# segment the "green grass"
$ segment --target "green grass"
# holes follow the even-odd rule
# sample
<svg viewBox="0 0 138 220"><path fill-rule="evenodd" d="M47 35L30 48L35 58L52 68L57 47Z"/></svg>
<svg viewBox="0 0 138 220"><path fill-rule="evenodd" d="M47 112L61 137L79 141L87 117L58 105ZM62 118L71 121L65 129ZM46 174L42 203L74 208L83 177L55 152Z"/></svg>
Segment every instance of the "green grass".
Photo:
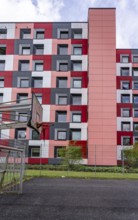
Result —
<svg viewBox="0 0 138 220"><path fill-rule="evenodd" d="M97 179L127 179L138 180L138 174L132 173L123 173L125 174L120 173L116 173L98 172L97 173L91 172L84 172L66 171L59 171L41 170L26 170L26 177L42 177L59 178L63 177L70 178L77 178L92 179L96 178Z"/></svg>

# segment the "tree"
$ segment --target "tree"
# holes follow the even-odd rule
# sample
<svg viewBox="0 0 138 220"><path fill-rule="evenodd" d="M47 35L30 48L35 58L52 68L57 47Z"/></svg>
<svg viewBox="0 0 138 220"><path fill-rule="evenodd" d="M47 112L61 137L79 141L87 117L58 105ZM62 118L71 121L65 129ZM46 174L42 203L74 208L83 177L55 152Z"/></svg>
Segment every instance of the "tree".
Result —
<svg viewBox="0 0 138 220"><path fill-rule="evenodd" d="M67 166L69 170L70 169L74 167L73 166L76 164L79 164L81 159L82 159L82 155L81 148L80 146L74 146L70 145L65 148L61 148L59 151L59 154L62 159L63 164Z"/></svg>
<svg viewBox="0 0 138 220"><path fill-rule="evenodd" d="M138 143L134 144L134 145L132 149L125 149L124 152L124 157L128 166L133 167L138 167Z"/></svg>

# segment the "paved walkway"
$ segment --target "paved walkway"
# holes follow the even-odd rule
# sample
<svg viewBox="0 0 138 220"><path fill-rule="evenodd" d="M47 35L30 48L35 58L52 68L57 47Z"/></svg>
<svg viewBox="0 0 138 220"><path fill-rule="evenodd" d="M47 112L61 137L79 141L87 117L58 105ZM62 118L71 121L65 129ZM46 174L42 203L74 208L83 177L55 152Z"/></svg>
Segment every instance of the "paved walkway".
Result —
<svg viewBox="0 0 138 220"><path fill-rule="evenodd" d="M23 195L0 195L0 220L138 220L138 181L114 180L95 180L73 179L62 179L36 178L24 183L24 191Z"/></svg>

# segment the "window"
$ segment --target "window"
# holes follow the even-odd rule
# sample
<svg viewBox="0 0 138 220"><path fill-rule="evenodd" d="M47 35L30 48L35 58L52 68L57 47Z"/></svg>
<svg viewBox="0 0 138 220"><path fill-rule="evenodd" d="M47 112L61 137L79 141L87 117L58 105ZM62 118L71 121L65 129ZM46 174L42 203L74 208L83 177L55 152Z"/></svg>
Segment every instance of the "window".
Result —
<svg viewBox="0 0 138 220"><path fill-rule="evenodd" d="M27 98L28 100L28 94L24 93L20 93L22 94L17 94L17 103L27 103L28 102Z"/></svg>
<svg viewBox="0 0 138 220"><path fill-rule="evenodd" d="M2 113L0 113L0 121L2 121ZM0 139L1 137L1 130L0 132Z"/></svg>
<svg viewBox="0 0 138 220"><path fill-rule="evenodd" d="M4 94L0 93L0 103L4 102L3 101L3 95Z"/></svg>
<svg viewBox="0 0 138 220"><path fill-rule="evenodd" d="M38 44L39 45L34 45L34 54L37 55L43 55L44 53L44 45Z"/></svg>
<svg viewBox="0 0 138 220"><path fill-rule="evenodd" d="M72 94L71 99L72 97L71 101L72 99L72 105L81 105L82 98L81 94Z"/></svg>
<svg viewBox="0 0 138 220"><path fill-rule="evenodd" d="M0 60L0 71L4 71L5 69L5 60Z"/></svg>
<svg viewBox="0 0 138 220"><path fill-rule="evenodd" d="M135 122L134 125L134 131L138 132L138 123Z"/></svg>
<svg viewBox="0 0 138 220"><path fill-rule="evenodd" d="M0 78L0 88L3 88L4 86L4 78Z"/></svg>
<svg viewBox="0 0 138 220"><path fill-rule="evenodd" d="M40 157L40 147L38 146L39 147L34 146L36 147L31 147L31 157Z"/></svg>
<svg viewBox="0 0 138 220"><path fill-rule="evenodd" d="M15 135L16 133L16 138L22 140L26 139L26 128L22 128L20 129L16 129Z"/></svg>
<svg viewBox="0 0 138 220"><path fill-rule="evenodd" d="M57 80L57 88L67 88L67 77L58 77Z"/></svg>
<svg viewBox="0 0 138 220"><path fill-rule="evenodd" d="M72 61L72 70L75 71L82 71L82 61Z"/></svg>
<svg viewBox="0 0 138 220"><path fill-rule="evenodd" d="M4 45L0 45L0 55L6 55L6 46Z"/></svg>
<svg viewBox="0 0 138 220"><path fill-rule="evenodd" d="M82 47L76 46L74 46L73 49L73 55L82 55Z"/></svg>
<svg viewBox="0 0 138 220"><path fill-rule="evenodd" d="M29 60L20 60L19 63L19 70L22 71L29 71Z"/></svg>
<svg viewBox="0 0 138 220"><path fill-rule="evenodd" d="M35 38L38 39L44 39L44 30L36 30L36 34Z"/></svg>
<svg viewBox="0 0 138 220"><path fill-rule="evenodd" d="M81 113L72 113L72 122L76 123L80 123L81 121Z"/></svg>
<svg viewBox="0 0 138 220"><path fill-rule="evenodd" d="M121 85L121 89L125 90L129 90L130 88L130 82L126 82L128 81L124 82L122 80Z"/></svg>
<svg viewBox="0 0 138 220"><path fill-rule="evenodd" d="M134 117L138 117L138 109L134 109Z"/></svg>
<svg viewBox="0 0 138 220"><path fill-rule="evenodd" d="M60 158L61 157L59 152L61 152L59 151L63 148L66 148L64 147L60 146L62 147L55 147L54 150L54 157L56 158Z"/></svg>
<svg viewBox="0 0 138 220"><path fill-rule="evenodd" d="M42 88L43 78L41 77L33 77L33 87L36 88Z"/></svg>
<svg viewBox="0 0 138 220"><path fill-rule="evenodd" d="M40 135L36 130L32 130L32 140L40 140Z"/></svg>
<svg viewBox="0 0 138 220"><path fill-rule="evenodd" d="M42 94L36 93L35 94L35 95L37 98L40 104L42 104Z"/></svg>
<svg viewBox="0 0 138 220"><path fill-rule="evenodd" d="M74 29L73 32L73 36L71 36L75 39L82 39L82 29Z"/></svg>
<svg viewBox="0 0 138 220"><path fill-rule="evenodd" d="M130 109L122 109L122 111L120 112L122 112L121 116L124 117L130 117Z"/></svg>
<svg viewBox="0 0 138 220"><path fill-rule="evenodd" d="M65 111L57 111L56 114L56 122L66 122L67 112Z"/></svg>
<svg viewBox="0 0 138 220"><path fill-rule="evenodd" d="M82 86L82 79L80 79L74 78L72 84L73 84L72 87L75 88L81 88Z"/></svg>
<svg viewBox="0 0 138 220"><path fill-rule="evenodd" d="M58 130L57 133L57 140L66 140L67 136L67 132L63 130Z"/></svg>
<svg viewBox="0 0 138 220"><path fill-rule="evenodd" d="M122 60L121 58L122 63L128 63L129 61L129 56L122 56Z"/></svg>
<svg viewBox="0 0 138 220"><path fill-rule="evenodd" d="M31 29L27 28L28 29L21 29L20 32L20 38L23 39L30 39L31 35Z"/></svg>
<svg viewBox="0 0 138 220"><path fill-rule="evenodd" d="M133 89L138 90L138 82L135 82L134 80L133 85Z"/></svg>
<svg viewBox="0 0 138 220"><path fill-rule="evenodd" d="M59 71L68 71L68 62L59 62Z"/></svg>
<svg viewBox="0 0 138 220"><path fill-rule="evenodd" d="M134 137L134 143L138 143L138 137Z"/></svg>
<svg viewBox="0 0 138 220"><path fill-rule="evenodd" d="M136 56L133 56L133 61L134 63L138 63L138 56L134 55Z"/></svg>
<svg viewBox="0 0 138 220"><path fill-rule="evenodd" d="M121 68L121 76L129 76L129 68Z"/></svg>
<svg viewBox="0 0 138 220"><path fill-rule="evenodd" d="M122 131L130 131L130 122L122 122Z"/></svg>
<svg viewBox="0 0 138 220"><path fill-rule="evenodd" d="M68 53L68 45L58 45L58 54L61 55L67 55Z"/></svg>
<svg viewBox="0 0 138 220"><path fill-rule="evenodd" d="M20 82L19 87L22 88L28 88L29 86L29 79L21 78L20 77Z"/></svg>
<svg viewBox="0 0 138 220"><path fill-rule="evenodd" d="M18 119L20 122L24 122L28 121L28 118L27 113L19 113L18 118Z"/></svg>
<svg viewBox="0 0 138 220"><path fill-rule="evenodd" d="M21 52L22 55L30 55L30 46L23 46Z"/></svg>
<svg viewBox="0 0 138 220"><path fill-rule="evenodd" d="M122 143L124 147L126 145L127 146L131 145L131 138L129 137L123 137L123 141L122 142L124 143Z"/></svg>
<svg viewBox="0 0 138 220"><path fill-rule="evenodd" d="M7 37L7 29L0 29L0 39L6 39Z"/></svg>
<svg viewBox="0 0 138 220"><path fill-rule="evenodd" d="M123 94L122 96L121 94L121 102L124 103L130 103L130 95Z"/></svg>
<svg viewBox="0 0 138 220"><path fill-rule="evenodd" d="M35 61L34 64L34 71L43 71L43 65L44 67L43 61Z"/></svg>
<svg viewBox="0 0 138 220"><path fill-rule="evenodd" d="M69 31L67 30L59 30L59 38L61 39L65 39L69 38Z"/></svg>
<svg viewBox="0 0 138 220"><path fill-rule="evenodd" d="M81 140L81 129L72 129L71 132L71 140Z"/></svg>
<svg viewBox="0 0 138 220"><path fill-rule="evenodd" d="M138 104L138 95L133 95L133 102L134 104Z"/></svg>
<svg viewBox="0 0 138 220"><path fill-rule="evenodd" d="M133 70L133 76L138 76L138 68L133 68L132 72Z"/></svg>
<svg viewBox="0 0 138 220"><path fill-rule="evenodd" d="M67 96L65 96L59 95L58 98L58 105L67 105Z"/></svg>

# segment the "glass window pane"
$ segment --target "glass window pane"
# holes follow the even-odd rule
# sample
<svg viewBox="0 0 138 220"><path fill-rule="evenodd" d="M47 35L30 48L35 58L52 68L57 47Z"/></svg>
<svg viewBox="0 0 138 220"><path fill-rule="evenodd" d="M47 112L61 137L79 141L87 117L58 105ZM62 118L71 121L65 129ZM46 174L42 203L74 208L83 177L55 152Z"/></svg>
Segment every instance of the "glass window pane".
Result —
<svg viewBox="0 0 138 220"><path fill-rule="evenodd" d="M81 122L81 114L73 113L72 118L72 122Z"/></svg>
<svg viewBox="0 0 138 220"><path fill-rule="evenodd" d="M30 53L30 47L23 47L22 50L22 54L25 55L29 55Z"/></svg>
<svg viewBox="0 0 138 220"><path fill-rule="evenodd" d="M0 39L6 39L7 37L7 29L0 29Z"/></svg>
<svg viewBox="0 0 138 220"><path fill-rule="evenodd" d="M138 104L138 96L136 95L134 96L133 97L133 102L136 104Z"/></svg>
<svg viewBox="0 0 138 220"><path fill-rule="evenodd" d="M58 48L58 53L61 55L67 55L68 53L68 46L66 45L59 45Z"/></svg>
<svg viewBox="0 0 138 220"><path fill-rule="evenodd" d="M75 105L81 105L81 95L72 95L72 104Z"/></svg>
<svg viewBox="0 0 138 220"><path fill-rule="evenodd" d="M122 56L122 62L124 63L128 63L129 61L129 57L127 56Z"/></svg>
<svg viewBox="0 0 138 220"><path fill-rule="evenodd" d="M133 76L138 76L138 69L133 69Z"/></svg>
<svg viewBox="0 0 138 220"><path fill-rule="evenodd" d="M26 139L26 130L17 130L17 139Z"/></svg>
<svg viewBox="0 0 138 220"><path fill-rule="evenodd" d="M122 131L130 131L130 123L123 122L122 125Z"/></svg>
<svg viewBox="0 0 138 220"><path fill-rule="evenodd" d="M126 146L130 145L130 137L123 137L123 145L127 145Z"/></svg>
<svg viewBox="0 0 138 220"><path fill-rule="evenodd" d="M73 54L76 55L82 55L82 48L80 47L74 47L73 50Z"/></svg>
<svg viewBox="0 0 138 220"><path fill-rule="evenodd" d="M59 96L58 99L58 104L61 105L66 105L67 103L67 97L63 96Z"/></svg>
<svg viewBox="0 0 138 220"><path fill-rule="evenodd" d="M3 101L3 94L0 94L0 103L4 102Z"/></svg>
<svg viewBox="0 0 138 220"><path fill-rule="evenodd" d="M133 85L133 89L138 90L138 82L134 82Z"/></svg>
<svg viewBox="0 0 138 220"><path fill-rule="evenodd" d="M65 140L66 138L66 131L58 131L57 134L58 135L57 139L60 140Z"/></svg>
<svg viewBox="0 0 138 220"><path fill-rule="evenodd" d="M0 88L4 87L4 79L0 79Z"/></svg>
<svg viewBox="0 0 138 220"><path fill-rule="evenodd" d="M58 78L57 81L57 87L60 88L67 88L67 78Z"/></svg>
<svg viewBox="0 0 138 220"><path fill-rule="evenodd" d="M0 61L0 71L4 71L5 69L5 61Z"/></svg>
<svg viewBox="0 0 138 220"><path fill-rule="evenodd" d="M134 109L134 117L138 117L138 109Z"/></svg>
<svg viewBox="0 0 138 220"><path fill-rule="evenodd" d="M28 120L27 115L26 113L19 113L19 119L17 119L21 122L24 122Z"/></svg>
<svg viewBox="0 0 138 220"><path fill-rule="evenodd" d="M38 148L31 148L31 157L40 157L40 147Z"/></svg>
<svg viewBox="0 0 138 220"><path fill-rule="evenodd" d="M128 109L122 109L122 117L129 117L130 115L130 110Z"/></svg>
<svg viewBox="0 0 138 220"><path fill-rule="evenodd" d="M42 88L42 78L34 78L34 88Z"/></svg>
<svg viewBox="0 0 138 220"><path fill-rule="evenodd" d="M57 122L66 122L66 118L67 114L66 112L57 112Z"/></svg>
<svg viewBox="0 0 138 220"><path fill-rule="evenodd" d="M74 62L73 65L73 71L82 71L82 63L80 62Z"/></svg>
<svg viewBox="0 0 138 220"><path fill-rule="evenodd" d="M122 88L123 90L127 90L130 89L130 83L128 82L122 82Z"/></svg>
<svg viewBox="0 0 138 220"><path fill-rule="evenodd" d="M43 63L35 63L35 71L43 71Z"/></svg>
<svg viewBox="0 0 138 220"><path fill-rule="evenodd" d="M134 130L137 131L138 131L138 123L134 123Z"/></svg>
<svg viewBox="0 0 138 220"><path fill-rule="evenodd" d="M44 39L44 31L37 31L36 34L36 39Z"/></svg>
<svg viewBox="0 0 138 220"><path fill-rule="evenodd" d="M138 56L133 56L133 62L138 63Z"/></svg>
<svg viewBox="0 0 138 220"><path fill-rule="evenodd" d="M68 71L68 63L60 63L59 66L59 71Z"/></svg>
<svg viewBox="0 0 138 220"><path fill-rule="evenodd" d="M73 79L73 88L81 88L82 86L82 80L80 79Z"/></svg>
<svg viewBox="0 0 138 220"><path fill-rule="evenodd" d="M63 39L69 38L69 32L67 31L60 31L60 38Z"/></svg>
<svg viewBox="0 0 138 220"><path fill-rule="evenodd" d="M130 103L130 95L123 95L121 96L122 100L122 103Z"/></svg>
<svg viewBox="0 0 138 220"><path fill-rule="evenodd" d="M28 88L29 86L29 79L21 79L20 82L20 87L24 88Z"/></svg>
<svg viewBox="0 0 138 220"><path fill-rule="evenodd" d="M81 131L72 131L72 140L81 140Z"/></svg>

